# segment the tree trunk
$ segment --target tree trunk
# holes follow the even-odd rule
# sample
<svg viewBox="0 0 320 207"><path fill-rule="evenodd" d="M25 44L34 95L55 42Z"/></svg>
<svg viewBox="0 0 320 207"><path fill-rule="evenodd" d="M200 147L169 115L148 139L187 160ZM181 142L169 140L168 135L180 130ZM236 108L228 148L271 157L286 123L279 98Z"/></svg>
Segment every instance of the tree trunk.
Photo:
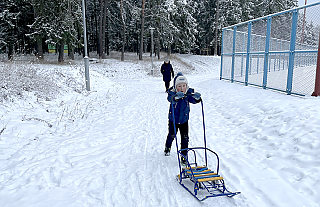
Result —
<svg viewBox="0 0 320 207"><path fill-rule="evenodd" d="M168 47L167 56L170 56L171 54L171 46L172 38L172 34L170 34L170 38L168 42Z"/></svg>
<svg viewBox="0 0 320 207"><path fill-rule="evenodd" d="M103 18L102 34L102 39L101 48L102 54L101 58L104 59L106 58L105 54L105 50L106 34L106 21L107 5L107 0L104 0Z"/></svg>
<svg viewBox="0 0 320 207"><path fill-rule="evenodd" d="M144 34L144 16L145 4L145 0L142 0L142 6L141 21L141 27L140 46L139 56L139 60L140 60L144 59L142 57L143 52L144 40L143 36Z"/></svg>
<svg viewBox="0 0 320 207"><path fill-rule="evenodd" d="M8 60L12 61L13 59L13 44L14 46L13 41L10 40L8 47L9 47L8 50Z"/></svg>
<svg viewBox="0 0 320 207"><path fill-rule="evenodd" d="M59 47L58 51L59 53L58 62L60 63L64 61L63 59L64 53L64 45L63 41L61 41Z"/></svg>
<svg viewBox="0 0 320 207"><path fill-rule="evenodd" d="M158 29L157 32L157 39L156 43L157 47L157 51L158 59L160 59L160 33Z"/></svg>
<svg viewBox="0 0 320 207"><path fill-rule="evenodd" d="M124 56L125 40L125 24L123 16L123 0L121 0L121 18L123 27L122 32L122 46L121 57L121 61L124 61Z"/></svg>
<svg viewBox="0 0 320 207"><path fill-rule="evenodd" d="M36 39L37 43L37 47L36 56L39 60L43 60L44 58L43 51L42 38L39 36L37 36Z"/></svg>
<svg viewBox="0 0 320 207"><path fill-rule="evenodd" d="M106 37L106 52L108 57L110 53L109 52L109 25L108 27L109 23L109 17L108 12L109 10L106 10L106 34L105 33ZM109 4L108 5L108 0L105 1L106 7L106 9L107 9Z"/></svg>
<svg viewBox="0 0 320 207"><path fill-rule="evenodd" d="M218 46L218 27L219 11L219 0L217 0L216 16L215 19L215 41L214 52L214 56L217 56L218 54L218 48L217 50Z"/></svg>
<svg viewBox="0 0 320 207"><path fill-rule="evenodd" d="M80 56L82 53L82 47L81 43L79 44L78 42L77 47L78 55ZM77 31L77 35L78 39L82 39L81 38L80 26L78 25Z"/></svg>
<svg viewBox="0 0 320 207"><path fill-rule="evenodd" d="M138 32L136 34L136 50L138 56L139 54L139 36ZM138 22L136 22L136 30L137 32L138 30Z"/></svg>
<svg viewBox="0 0 320 207"><path fill-rule="evenodd" d="M73 60L74 60L74 49L72 45L70 44L68 44L68 57Z"/></svg>
<svg viewBox="0 0 320 207"><path fill-rule="evenodd" d="M104 4L104 0L100 0L100 8L99 23L99 35L98 40L99 38L98 45L98 50L99 58L103 57L102 56L102 50L103 46L102 48L103 37L102 32L103 34L103 18Z"/></svg>
<svg viewBox="0 0 320 207"><path fill-rule="evenodd" d="M39 60L43 60L44 58L43 52L42 37L40 35L36 35L36 42L37 46L36 51L36 56ZM38 13L43 13L43 5L41 2L40 6L35 7L35 5L33 5L34 16L35 20L38 16Z"/></svg>
<svg viewBox="0 0 320 207"><path fill-rule="evenodd" d="M95 48L98 54L99 54L99 30L100 32L99 28L98 23L99 25L99 15L96 14L99 12L96 12L92 15L94 15L94 23L92 23L92 28L95 28L95 37L91 37L91 40L92 38L94 45L93 43L93 47L97 47ZM97 11L96 5L97 5L99 4L95 4L95 8L94 11ZM89 43L88 45L88 57L89 55ZM88 36L87 36L88 38L90 37ZM87 32L88 34L88 31Z"/></svg>

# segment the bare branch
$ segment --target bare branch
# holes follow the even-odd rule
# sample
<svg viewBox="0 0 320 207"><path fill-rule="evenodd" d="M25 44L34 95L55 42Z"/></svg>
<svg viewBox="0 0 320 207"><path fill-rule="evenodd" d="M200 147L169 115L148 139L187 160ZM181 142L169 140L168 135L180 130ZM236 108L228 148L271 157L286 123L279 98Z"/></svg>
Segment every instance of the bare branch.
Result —
<svg viewBox="0 0 320 207"><path fill-rule="evenodd" d="M38 118L25 118L25 115L22 119L22 121L26 121L25 120L27 121L34 120L42 122L47 124L49 128L50 126L50 129L53 125L46 121Z"/></svg>

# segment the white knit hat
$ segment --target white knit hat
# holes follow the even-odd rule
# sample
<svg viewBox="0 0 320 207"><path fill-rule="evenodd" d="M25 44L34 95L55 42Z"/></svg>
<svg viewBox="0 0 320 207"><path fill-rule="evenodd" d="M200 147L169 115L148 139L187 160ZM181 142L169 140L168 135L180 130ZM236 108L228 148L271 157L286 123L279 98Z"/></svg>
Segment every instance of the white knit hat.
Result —
<svg viewBox="0 0 320 207"><path fill-rule="evenodd" d="M174 87L175 91L176 89L177 84L182 83L186 83L188 89L188 81L186 77L182 75L184 74L180 73L182 72L178 72L176 77L174 79Z"/></svg>

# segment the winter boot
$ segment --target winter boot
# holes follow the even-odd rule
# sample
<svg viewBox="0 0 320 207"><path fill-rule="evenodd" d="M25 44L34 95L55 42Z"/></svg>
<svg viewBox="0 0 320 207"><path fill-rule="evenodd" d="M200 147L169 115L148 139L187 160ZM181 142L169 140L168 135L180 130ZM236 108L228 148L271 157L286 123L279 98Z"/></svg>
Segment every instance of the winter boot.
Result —
<svg viewBox="0 0 320 207"><path fill-rule="evenodd" d="M165 147L164 154L165 156L169 156L170 154L170 150L172 149Z"/></svg>
<svg viewBox="0 0 320 207"><path fill-rule="evenodd" d="M182 156L181 157L181 164L185 166L189 163L188 162L186 158Z"/></svg>

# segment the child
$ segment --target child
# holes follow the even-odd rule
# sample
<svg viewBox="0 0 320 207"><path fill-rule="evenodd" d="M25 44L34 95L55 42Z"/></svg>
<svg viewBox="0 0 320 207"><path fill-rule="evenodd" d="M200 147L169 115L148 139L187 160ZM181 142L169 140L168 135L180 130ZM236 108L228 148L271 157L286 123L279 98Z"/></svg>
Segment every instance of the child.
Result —
<svg viewBox="0 0 320 207"><path fill-rule="evenodd" d="M173 102L174 114L174 119L172 113L172 107L170 103L170 105L168 119L169 117L168 128L168 133L165 146L165 151L164 149L165 156L169 156L172 143L175 137L173 122L175 120L176 132L180 130L181 140L181 149L185 149L188 148L188 143L189 139L188 134L188 124L190 108L189 102L195 104L201 102L201 93L194 93L194 89L189 88L187 79L180 71L174 79L173 87L168 90L168 95L167 99L171 104L171 100ZM182 164L186 164L186 160L182 156L181 159ZM187 151L182 151L183 155L187 156ZM190 95L184 95L188 93Z"/></svg>

